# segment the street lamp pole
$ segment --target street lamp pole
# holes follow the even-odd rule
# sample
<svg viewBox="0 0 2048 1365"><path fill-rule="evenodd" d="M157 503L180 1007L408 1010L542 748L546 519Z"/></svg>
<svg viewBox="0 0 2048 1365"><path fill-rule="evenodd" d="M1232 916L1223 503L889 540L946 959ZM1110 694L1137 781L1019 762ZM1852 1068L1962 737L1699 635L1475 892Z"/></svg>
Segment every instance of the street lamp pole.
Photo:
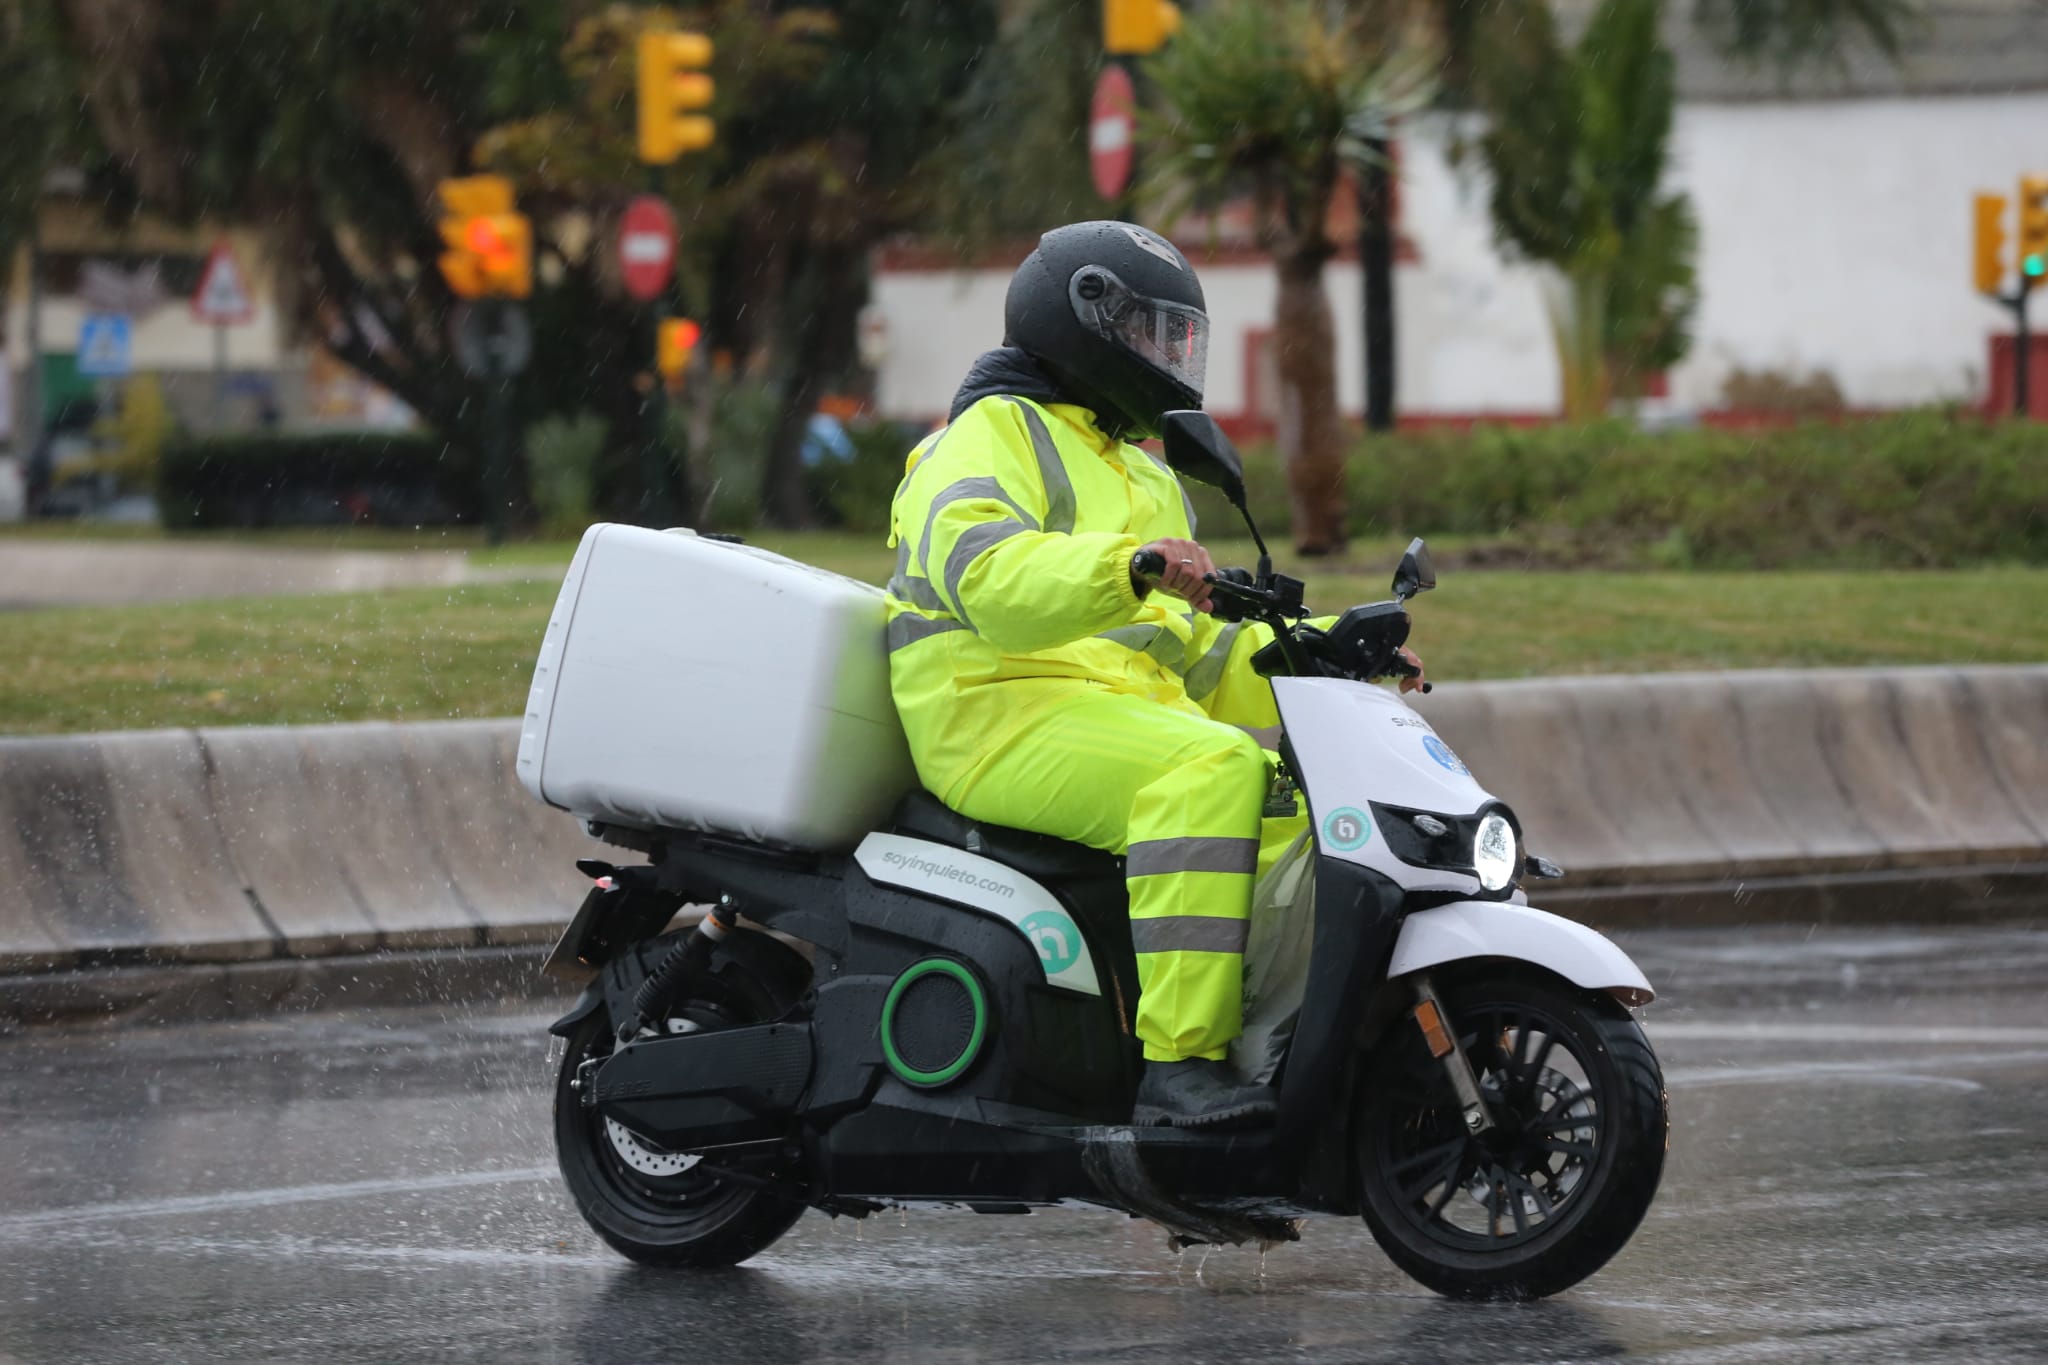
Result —
<svg viewBox="0 0 2048 1365"><path fill-rule="evenodd" d="M2015 414L2025 416L2030 414L2030 336L2028 313L2028 302L2033 286L2032 278L2023 274L2016 292L2008 301L2015 317L2015 374L2014 378Z"/></svg>

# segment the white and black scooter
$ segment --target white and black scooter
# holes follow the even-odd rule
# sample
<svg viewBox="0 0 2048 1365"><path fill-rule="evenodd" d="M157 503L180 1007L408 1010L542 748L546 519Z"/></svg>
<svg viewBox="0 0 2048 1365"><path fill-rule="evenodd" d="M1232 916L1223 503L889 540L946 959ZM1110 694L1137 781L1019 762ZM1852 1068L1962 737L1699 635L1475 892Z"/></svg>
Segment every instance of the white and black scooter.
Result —
<svg viewBox="0 0 2048 1365"><path fill-rule="evenodd" d="M1595 931L1526 905L1518 883L1559 874L1522 848L1519 823L1399 695L1370 681L1400 672L1409 598L1435 584L1421 541L1403 558L1390 601L1350 609L1327 632L1306 623L1300 583L1260 568L1217 575L1218 614L1272 624L1278 635L1256 660L1278 698L1284 763L1310 811L1315 849L1312 948L1301 1006L1276 1079L1280 1112L1270 1127L1233 1131L1131 1125L1141 1054L1129 1027L1138 990L1120 858L1052 838L972 823L918 791L848 851L791 848L717 832L593 823L594 831L650 856L634 867L580 863L596 883L550 961L590 983L553 1031L567 1040L554 1109L560 1167L581 1211L603 1239L634 1260L685 1267L734 1264L772 1244L808 1207L856 1217L890 1206L941 1204L995 1214L1079 1201L1154 1219L1184 1244L1294 1240L1304 1214L1361 1215L1390 1258L1421 1283L1446 1295L1524 1297L1557 1293L1601 1268L1637 1228L1659 1185L1669 1127L1659 1063L1630 1011L1654 994L1630 958ZM1223 433L1202 413L1168 417L1167 460L1245 509L1241 468ZM684 904L713 906L695 928L663 932Z"/></svg>

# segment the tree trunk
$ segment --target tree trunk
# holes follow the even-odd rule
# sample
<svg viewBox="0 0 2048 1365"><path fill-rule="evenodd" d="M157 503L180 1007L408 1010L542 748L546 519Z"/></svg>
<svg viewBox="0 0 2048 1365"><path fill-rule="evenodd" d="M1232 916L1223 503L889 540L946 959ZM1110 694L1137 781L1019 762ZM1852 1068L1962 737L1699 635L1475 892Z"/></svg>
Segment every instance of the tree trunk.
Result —
<svg viewBox="0 0 2048 1365"><path fill-rule="evenodd" d="M1394 249L1391 150L1387 140L1376 138L1367 141L1369 160L1359 171L1358 189L1360 222L1359 245L1363 310L1365 425L1371 431L1390 431L1395 425L1395 376Z"/></svg>
<svg viewBox="0 0 2048 1365"><path fill-rule="evenodd" d="M858 314L867 294L860 246L834 243L800 250L789 299L784 304L794 332L785 347L787 362L781 381L781 402L764 465L760 504L763 522L782 529L813 525L819 513L802 462L802 443L819 397L830 389L850 362Z"/></svg>
<svg viewBox="0 0 2048 1365"><path fill-rule="evenodd" d="M1591 421L1603 416L1608 409L1612 391L1605 347L1606 312L1610 281L1606 270L1583 267L1565 277L1553 323L1558 339L1563 388L1562 404L1565 420L1576 422Z"/></svg>
<svg viewBox="0 0 2048 1365"><path fill-rule="evenodd" d="M1280 391L1279 444L1288 475L1296 549L1306 557L1340 553L1347 543L1342 430L1336 395L1334 325L1323 280L1323 252L1317 251L1279 258L1275 334Z"/></svg>
<svg viewBox="0 0 2048 1365"><path fill-rule="evenodd" d="M592 465L592 511L602 519L632 522L640 514L643 497L646 397L634 382L644 367L630 368L627 381L593 386L592 405L604 419L605 431ZM635 367L634 360L621 362Z"/></svg>
<svg viewBox="0 0 2048 1365"><path fill-rule="evenodd" d="M711 463L720 380L714 372L711 350L701 344L691 357L686 374L683 399L686 414L682 461L692 502L685 504L686 523L693 526L702 526L709 522L712 496L716 486Z"/></svg>
<svg viewBox="0 0 2048 1365"><path fill-rule="evenodd" d="M779 407L764 456L758 506L761 523L771 527L795 529L811 526L817 518L802 461L802 442L822 384L818 372L821 330L816 313L818 265L814 254L800 246L792 252L780 348L784 367L779 383Z"/></svg>
<svg viewBox="0 0 2048 1365"><path fill-rule="evenodd" d="M1553 274L1544 280L1544 311L1550 312L1550 340L1555 343L1562 412L1568 422L1589 422L1605 415L1614 396L1614 376L1608 367L1606 336L1608 329L1608 290L1612 283L1605 269L1580 265L1575 270Z"/></svg>

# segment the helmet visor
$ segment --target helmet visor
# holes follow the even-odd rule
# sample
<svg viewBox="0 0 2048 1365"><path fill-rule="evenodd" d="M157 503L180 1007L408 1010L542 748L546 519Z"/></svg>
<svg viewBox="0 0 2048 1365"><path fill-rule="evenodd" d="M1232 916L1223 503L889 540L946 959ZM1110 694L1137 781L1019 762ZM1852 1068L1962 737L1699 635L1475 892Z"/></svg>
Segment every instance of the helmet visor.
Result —
<svg viewBox="0 0 2048 1365"><path fill-rule="evenodd" d="M1210 321L1200 309L1138 295L1107 269L1091 267L1078 272L1070 284L1070 298L1078 320L1091 331L1133 353L1200 397L1204 388Z"/></svg>

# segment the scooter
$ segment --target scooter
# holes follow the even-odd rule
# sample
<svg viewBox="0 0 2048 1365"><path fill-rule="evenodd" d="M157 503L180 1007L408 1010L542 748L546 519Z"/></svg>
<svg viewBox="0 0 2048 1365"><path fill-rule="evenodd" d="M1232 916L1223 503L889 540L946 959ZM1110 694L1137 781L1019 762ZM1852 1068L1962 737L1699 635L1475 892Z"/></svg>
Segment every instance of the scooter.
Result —
<svg viewBox="0 0 2048 1365"><path fill-rule="evenodd" d="M643 864L578 863L595 883L550 959L549 969L588 975L582 998L550 1030L565 1040L553 1110L560 1171L598 1236L636 1262L688 1267L727 1266L766 1249L809 1208L857 1218L891 1207L936 1205L1001 1215L1078 1202L1156 1221L1178 1245L1294 1241L1307 1214L1361 1215L1386 1255L1423 1285L1451 1297L1537 1297L1565 1290L1599 1269L1625 1244L1653 1202L1669 1127L1661 1068L1631 1010L1653 999L1651 984L1623 952L1592 929L1528 906L1519 885L1563 874L1525 851L1516 814L1482 788L1425 719L1377 680L1403 674L1409 600L1436 583L1424 542L1410 544L1387 601L1352 608L1325 629L1309 623L1301 582L1276 573L1249 512L1237 453L1208 416L1186 411L1166 418L1166 459L1179 474L1219 487L1252 528L1259 568L1213 576L1215 612L1274 630L1255 662L1279 703L1283 773L1306 802L1314 841L1312 950L1302 1000L1277 1073L1278 1115L1267 1126L1227 1130L1133 1125L1141 1052L1130 1026L1139 992L1121 858L1040 835L972 822L918 791L848 853L799 852L704 832L592 829L648 856ZM694 927L667 930L684 905L709 906Z"/></svg>

